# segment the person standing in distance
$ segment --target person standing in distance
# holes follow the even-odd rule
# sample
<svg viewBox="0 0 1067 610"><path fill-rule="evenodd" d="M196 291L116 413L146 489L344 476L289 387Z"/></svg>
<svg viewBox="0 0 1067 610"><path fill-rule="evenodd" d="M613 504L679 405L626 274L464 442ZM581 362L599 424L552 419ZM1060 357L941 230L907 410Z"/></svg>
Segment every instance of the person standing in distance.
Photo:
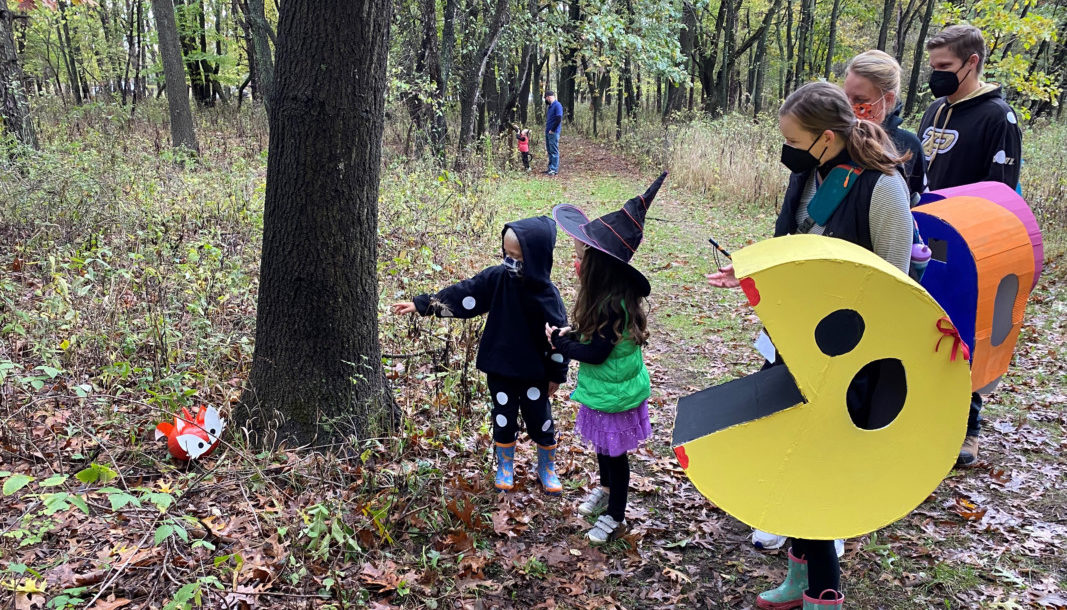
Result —
<svg viewBox="0 0 1067 610"><path fill-rule="evenodd" d="M981 31L972 25L954 25L946 28L928 40L926 46L932 71L929 82L930 89L937 98L924 113L919 130L927 166L928 189L937 190L985 181L999 181L1016 190L1019 183L1021 160L1021 132L1016 114L1003 98L1001 86L980 81L987 49ZM957 466L966 467L974 465L977 461L981 421L982 396L976 392L972 396L965 440L958 457Z"/></svg>
<svg viewBox="0 0 1067 610"><path fill-rule="evenodd" d="M559 139L564 111L562 105L556 98L554 91L550 90L545 93L545 102L548 106L546 117L545 137L548 166L544 173L548 175L557 175L559 168Z"/></svg>

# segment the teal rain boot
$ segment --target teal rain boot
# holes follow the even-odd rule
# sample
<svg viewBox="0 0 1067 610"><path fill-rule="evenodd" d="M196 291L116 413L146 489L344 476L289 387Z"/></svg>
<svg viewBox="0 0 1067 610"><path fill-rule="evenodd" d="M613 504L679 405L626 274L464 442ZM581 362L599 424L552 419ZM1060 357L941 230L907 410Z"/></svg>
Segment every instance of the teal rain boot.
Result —
<svg viewBox="0 0 1067 610"><path fill-rule="evenodd" d="M561 483L555 471L555 455L557 444L545 447L538 444L538 476L543 486L546 493L550 495L560 495L562 491Z"/></svg>
<svg viewBox="0 0 1067 610"><path fill-rule="evenodd" d="M774 610L788 610L798 608L805 604L803 598L808 585L808 567L806 561L795 557L790 550L789 555L789 568L787 576L784 582L776 588L759 594L756 605L760 608Z"/></svg>
<svg viewBox="0 0 1067 610"><path fill-rule="evenodd" d="M843 594L833 589L827 589L821 593L817 599L809 597L806 593L803 596L803 610L812 610L839 609L843 608L844 598Z"/></svg>
<svg viewBox="0 0 1067 610"><path fill-rule="evenodd" d="M514 457L516 442L508 444L496 443L495 453L497 465L495 479L495 487L500 491L511 491L514 487Z"/></svg>

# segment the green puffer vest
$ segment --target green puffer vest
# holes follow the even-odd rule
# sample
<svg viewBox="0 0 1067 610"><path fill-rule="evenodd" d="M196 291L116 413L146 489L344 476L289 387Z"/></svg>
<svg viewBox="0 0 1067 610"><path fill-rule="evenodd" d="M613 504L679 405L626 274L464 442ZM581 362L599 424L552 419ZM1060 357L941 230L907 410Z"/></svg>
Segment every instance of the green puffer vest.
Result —
<svg viewBox="0 0 1067 610"><path fill-rule="evenodd" d="M578 376L577 387L571 398L597 411L609 413L618 413L627 411L637 407L650 397L650 376L644 363L642 350L629 337L629 332L624 332L622 339L616 344L605 362L598 364L580 362Z"/></svg>

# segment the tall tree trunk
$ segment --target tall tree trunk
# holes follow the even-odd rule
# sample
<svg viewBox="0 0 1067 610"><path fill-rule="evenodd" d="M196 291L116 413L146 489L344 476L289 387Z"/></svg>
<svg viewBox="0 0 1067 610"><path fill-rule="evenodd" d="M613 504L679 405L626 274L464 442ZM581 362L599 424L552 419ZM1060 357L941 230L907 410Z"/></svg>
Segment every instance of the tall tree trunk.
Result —
<svg viewBox="0 0 1067 610"><path fill-rule="evenodd" d="M632 71L632 63L628 54L624 60L625 90L625 104L627 117L631 119L636 118L636 108L637 98L634 86Z"/></svg>
<svg viewBox="0 0 1067 610"><path fill-rule="evenodd" d="M617 80L617 84L616 115L616 125L615 138L617 142L621 139L622 131L622 124L624 96L624 77L619 73Z"/></svg>
<svg viewBox="0 0 1067 610"><path fill-rule="evenodd" d="M753 116L757 118L762 110L765 74L767 66L765 62L766 52L766 43L770 28L771 20L778 12L782 0L773 0L772 4L764 18L762 30L757 44L753 62L757 67L755 79L752 90L753 108Z"/></svg>
<svg viewBox="0 0 1067 610"><path fill-rule="evenodd" d="M543 121L543 97L541 93L542 89L542 72L548 64L550 53L546 52L536 67L531 82L531 97L533 101L533 124L541 124Z"/></svg>
<svg viewBox="0 0 1067 610"><path fill-rule="evenodd" d="M694 50L694 35L697 25L697 19L696 10L690 2L684 1L682 12L682 22L679 28L679 44L682 57L688 61ZM672 81L667 81L662 117L662 121L668 121L671 115L681 110L685 103L685 91L682 87L682 83L676 83Z"/></svg>
<svg viewBox="0 0 1067 610"><path fill-rule="evenodd" d="M235 19L241 28L245 45L245 49L248 60L248 77L246 83L251 86L252 100L262 101L255 61L255 49L252 37L252 29L247 2L240 0L233 0ZM240 107L243 98L244 84L239 88L238 97L238 106Z"/></svg>
<svg viewBox="0 0 1067 610"><path fill-rule="evenodd" d="M255 349L248 389L236 414L237 421L258 432L277 428L276 440L319 445L351 433L361 437L372 431L386 433L396 425L395 410L381 367L377 315L377 205L392 0L368 0L355 9L347 3L312 0L284 0L279 21L275 88L269 117L270 135ZM273 441L268 432L261 440Z"/></svg>
<svg viewBox="0 0 1067 610"><path fill-rule="evenodd" d="M444 6L440 56L441 54L441 67L442 79L446 93L450 83L454 62L454 56L456 40L455 29L455 20L457 13L459 0L445 0Z"/></svg>
<svg viewBox="0 0 1067 610"><path fill-rule="evenodd" d="M718 76L716 109L718 113L725 113L730 111L730 84L734 66L735 32L737 28L737 13L740 2L735 4L734 0L722 0L726 7L723 42L722 63Z"/></svg>
<svg viewBox="0 0 1067 610"><path fill-rule="evenodd" d="M913 56L913 63L909 83L907 99L904 112L905 116L910 116L915 107L919 92L919 78L923 55L925 51L925 43L928 30L936 4L936 0L926 0L927 6L921 24L918 39L917 39Z"/></svg>
<svg viewBox="0 0 1067 610"><path fill-rule="evenodd" d="M899 64L903 65L903 58L906 48L907 36L913 23L918 11L923 5L922 0L908 0L907 6L902 8L898 7L897 31L896 32L894 54L895 58Z"/></svg>
<svg viewBox="0 0 1067 610"><path fill-rule="evenodd" d="M590 70L587 59L583 54L581 59L584 75L586 79L591 101L593 117L592 127L594 139L598 136L598 127L601 99L598 90L598 80L597 75Z"/></svg>
<svg viewBox="0 0 1067 610"><path fill-rule="evenodd" d="M184 147L194 152L199 153L189 102L189 98L174 11L172 0L151 0L153 12L156 21L160 53L162 60L167 91L172 143L175 148Z"/></svg>
<svg viewBox="0 0 1067 610"><path fill-rule="evenodd" d="M523 126L527 125L529 118L529 104L531 88L536 77L534 75L534 65L537 61L536 46L532 44L527 44L523 46L523 54L526 67L526 75L518 92L516 111L519 124Z"/></svg>
<svg viewBox="0 0 1067 610"><path fill-rule="evenodd" d="M147 97L147 80L144 73L145 57L146 50L143 40L145 29L144 8L144 0L134 0L136 9L137 36L136 51L136 57L134 75L134 102L142 100Z"/></svg>
<svg viewBox="0 0 1067 610"><path fill-rule="evenodd" d="M576 42L569 42L563 49L560 59L557 97L563 107L566 123L573 123L574 109L576 102L576 78L578 71ZM567 31L576 37L583 16L580 9L580 0L571 0L568 4L568 14Z"/></svg>
<svg viewBox="0 0 1067 610"><path fill-rule="evenodd" d="M894 9L895 0L884 0L882 15L879 31L877 46L876 49L885 51L887 46L888 40L889 29Z"/></svg>
<svg viewBox="0 0 1067 610"><path fill-rule="evenodd" d="M250 22L251 36L253 48L253 59L255 63L256 81L259 91L258 96L263 102L266 109L270 111L274 77L274 63L271 51L270 41L273 37L273 33L266 18L263 0L247 0L248 18Z"/></svg>
<svg viewBox="0 0 1067 610"><path fill-rule="evenodd" d="M807 78L806 68L810 60L811 39L813 18L814 0L800 0L800 21L797 38L797 49L793 80L793 88L799 88Z"/></svg>
<svg viewBox="0 0 1067 610"><path fill-rule="evenodd" d="M841 0L833 0L832 10L829 28L828 45L823 73L824 78L829 79L832 67L836 44L837 24L840 8L840 4Z"/></svg>
<svg viewBox="0 0 1067 610"><path fill-rule="evenodd" d="M794 48L793 31L794 21L793 0L786 0L787 9L786 14L786 60L785 64L786 70L784 81L784 89L781 96L784 99L791 93L793 80L792 78L795 52Z"/></svg>
<svg viewBox="0 0 1067 610"><path fill-rule="evenodd" d="M497 0L495 10L481 43L475 52L470 54L461 79L460 112L460 132L458 136L456 166L461 166L466 161L474 131L476 114L478 110L478 101L481 95L482 82L489 58L496 46L507 16L508 0Z"/></svg>
<svg viewBox="0 0 1067 610"><path fill-rule="evenodd" d="M59 9L59 23L57 27L57 34L59 41L60 52L62 56L76 104L81 105L84 100L84 90L81 83L78 68L78 62L73 50L73 43L71 38L69 25L67 17L67 9L65 0L60 0L57 5Z"/></svg>
<svg viewBox="0 0 1067 610"><path fill-rule="evenodd" d="M6 2L0 4L0 119L5 130L11 132L23 145L36 149L38 144L30 113L24 86L25 76L18 60L13 33L13 16Z"/></svg>

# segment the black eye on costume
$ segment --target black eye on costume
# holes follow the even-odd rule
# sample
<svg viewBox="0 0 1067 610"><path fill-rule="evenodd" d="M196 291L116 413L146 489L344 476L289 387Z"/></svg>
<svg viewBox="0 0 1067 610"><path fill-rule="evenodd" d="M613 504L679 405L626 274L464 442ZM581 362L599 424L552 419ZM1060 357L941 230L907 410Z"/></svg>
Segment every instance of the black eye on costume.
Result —
<svg viewBox="0 0 1067 610"><path fill-rule="evenodd" d="M841 309L833 312L824 317L817 325L815 331L815 341L820 350L825 354L832 357L843 355L853 350L859 343L864 333L865 325L862 316L856 311L849 309Z"/></svg>

